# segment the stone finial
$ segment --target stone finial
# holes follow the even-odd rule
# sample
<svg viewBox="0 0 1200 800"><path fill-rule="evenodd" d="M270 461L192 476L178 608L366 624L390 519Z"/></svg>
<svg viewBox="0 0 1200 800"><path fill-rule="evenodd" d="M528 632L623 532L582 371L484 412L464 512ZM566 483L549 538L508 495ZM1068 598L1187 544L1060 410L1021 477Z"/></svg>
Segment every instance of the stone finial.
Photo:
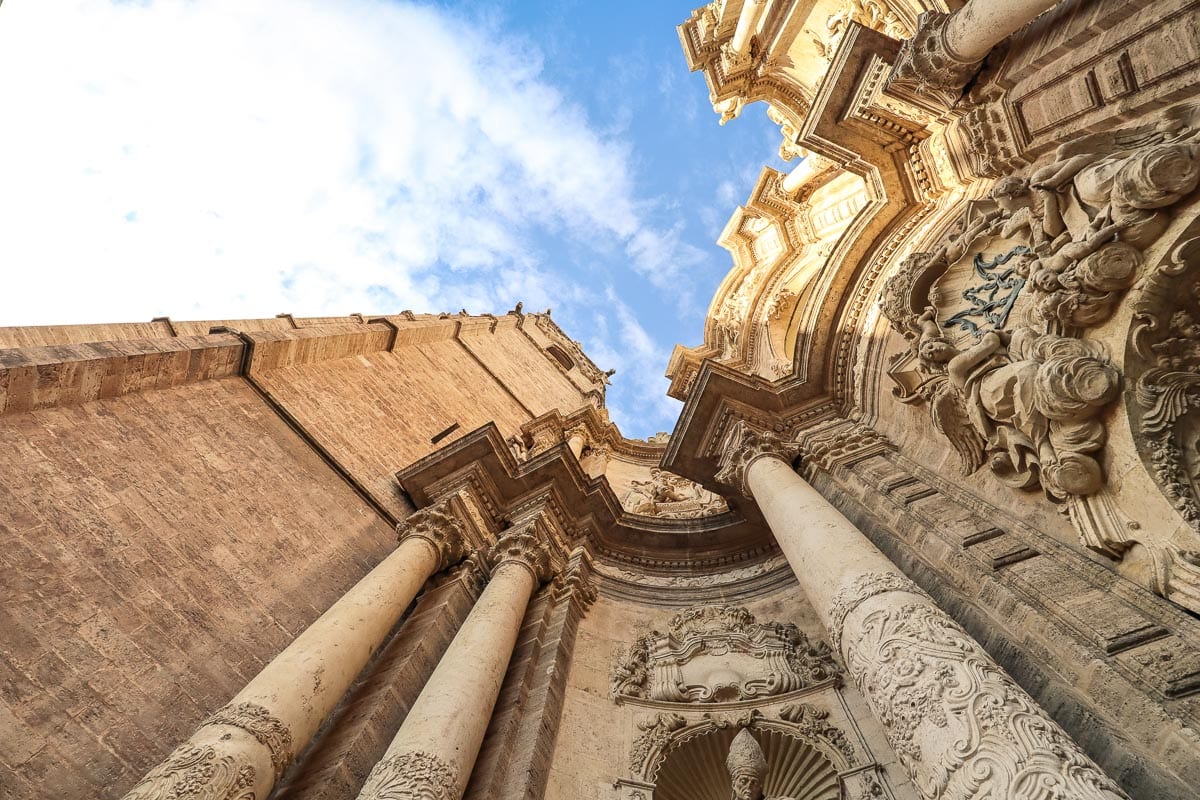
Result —
<svg viewBox="0 0 1200 800"><path fill-rule="evenodd" d="M748 498L753 498L745 480L749 465L761 457L772 456L791 464L800 450L800 445L775 433L763 431L754 428L740 419L730 427L724 439L719 469L715 476L718 481L731 487Z"/></svg>
<svg viewBox="0 0 1200 800"><path fill-rule="evenodd" d="M508 532L498 540L489 553L489 558L493 571L503 564L511 562L519 563L531 572L540 584L551 578L551 556L547 546L531 533L523 529L515 532Z"/></svg>
<svg viewBox="0 0 1200 800"><path fill-rule="evenodd" d="M466 555L468 544L464 525L450 509L448 502L442 501L414 513L399 524L396 529L401 542L414 537L426 540L439 554L439 562L436 571L441 571L461 561Z"/></svg>
<svg viewBox="0 0 1200 800"><path fill-rule="evenodd" d="M888 90L899 89L914 95L930 98L947 107L952 106L961 98L964 86L981 66L982 61L965 61L953 53L946 43L947 22L952 15L928 10L920 15L917 29L912 38L904 40L887 83Z"/></svg>

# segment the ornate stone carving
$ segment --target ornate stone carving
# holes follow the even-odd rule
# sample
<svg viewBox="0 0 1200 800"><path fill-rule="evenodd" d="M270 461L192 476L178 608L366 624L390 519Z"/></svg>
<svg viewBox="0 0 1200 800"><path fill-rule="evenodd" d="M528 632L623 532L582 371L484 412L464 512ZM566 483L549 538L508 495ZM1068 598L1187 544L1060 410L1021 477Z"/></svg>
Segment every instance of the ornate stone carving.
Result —
<svg viewBox="0 0 1200 800"><path fill-rule="evenodd" d="M843 731L829 722L829 712L805 703L796 703L783 706L779 713L780 718L792 724L801 735L812 740L823 740L834 746L845 758L847 763L851 765L856 763L855 750Z"/></svg>
<svg viewBox="0 0 1200 800"><path fill-rule="evenodd" d="M1170 220L1169 207L1194 191L1200 182L1200 106L1190 105L1169 109L1159 122L1126 130L1085 135L1060 146L1052 162L1026 178L1011 175L994 184L991 201L973 206L933 252L911 255L885 284L881 310L909 343L909 352L895 355L888 373L899 383L895 393L903 402L928 404L933 426L951 442L968 474L986 463L1005 483L1018 488L1040 487L1050 498L1063 501L1085 545L1118 559L1131 544L1130 529L1106 513L1103 502L1094 499L1106 483L1100 464L1107 436L1103 412L1120 391L1124 377L1099 344L1085 339L1089 329L1107 322L1144 270L1144 251L1160 237ZM1137 381L1125 389L1130 402L1186 395L1163 388L1139 366ZM949 281L960 287L970 279L958 307L947 314L935 306L949 295L940 285ZM1165 463L1172 459L1170 448L1147 446L1142 452ZM1152 327L1156 336L1170 329L1170 319L1160 315ZM1163 483L1171 467L1147 464ZM998 256L979 253L980 244L1002 248ZM1181 576L1191 571L1172 554L1164 564L1179 563ZM1159 356L1147 350L1147 366ZM1155 316L1154 307L1138 312Z"/></svg>
<svg viewBox="0 0 1200 800"><path fill-rule="evenodd" d="M838 672L829 647L821 642L813 642L792 623L756 623L754 616L743 607L702 605L689 608L673 617L666 633L655 631L636 640L618 659L612 672L611 695L672 702L712 703L778 695L833 677Z"/></svg>
<svg viewBox="0 0 1200 800"><path fill-rule="evenodd" d="M270 751L276 781L293 758L293 744L291 732L285 724L270 714L269 710L254 703L245 702L226 706L218 710L205 721L203 725L227 725L239 728L249 733Z"/></svg>
<svg viewBox="0 0 1200 800"><path fill-rule="evenodd" d="M461 561L466 554L468 544L464 525L451 510L448 502L442 501L417 511L401 522L396 528L401 541L411 538L420 538L430 543L439 555L438 572Z"/></svg>
<svg viewBox="0 0 1200 800"><path fill-rule="evenodd" d="M885 729L891 744L922 796L940 798L996 797L1017 798L1063 797L1113 800L1126 796L1080 752L1077 746L989 659L969 636L931 603L924 601L888 605L870 612L842 635L847 668ZM928 742L938 742L938 757L921 752Z"/></svg>
<svg viewBox="0 0 1200 800"><path fill-rule="evenodd" d="M719 470L715 476L718 481L731 487L748 497L752 496L745 481L747 467L760 457L773 456L791 464L800 450L800 445L775 433L758 430L739 420L731 426L722 444L723 448Z"/></svg>
<svg viewBox="0 0 1200 800"><path fill-rule="evenodd" d="M458 786L459 778L457 768L435 755L417 751L410 751L382 759L373 768L358 796L367 800L455 800L459 797Z"/></svg>
<svg viewBox="0 0 1200 800"><path fill-rule="evenodd" d="M947 22L951 15L933 11L926 11L920 15L916 31L911 38L904 40L887 84L889 91L898 89L919 97L927 97L946 107L954 105L962 96L963 88L979 68L982 62L965 62L950 51L945 40Z"/></svg>
<svg viewBox="0 0 1200 800"><path fill-rule="evenodd" d="M847 615L870 597L887 592L903 592L927 596L916 584L909 579L897 573L868 572L857 576L850 585L842 587L835 596L829 612L831 637L835 649L840 650L843 625Z"/></svg>
<svg viewBox="0 0 1200 800"><path fill-rule="evenodd" d="M178 747L168 758L153 769L125 796L124 800L254 800L255 769L248 765L239 765L233 756L219 754L213 746L196 746L189 742Z"/></svg>
<svg viewBox="0 0 1200 800"><path fill-rule="evenodd" d="M630 488L622 498L622 506L628 512L641 515L675 519L704 517L727 512L728 507L723 498L682 477L658 468L651 468L651 481L631 481Z"/></svg>
<svg viewBox="0 0 1200 800"><path fill-rule="evenodd" d="M530 533L523 530L513 533L508 533L500 538L489 552L489 560L493 570L505 563L518 563L530 570L540 583L549 579L551 575L551 556L547 546Z"/></svg>
<svg viewBox="0 0 1200 800"><path fill-rule="evenodd" d="M905 39L911 36L911 31L901 18L888 7L887 3L876 0L843 0L842 7L826 18L824 38L814 37L812 40L817 52L827 63L831 61L839 43L852 21L895 39Z"/></svg>
<svg viewBox="0 0 1200 800"><path fill-rule="evenodd" d="M649 717L638 722L637 726L643 733L635 740L629 759L630 771L635 774L641 772L651 752L661 749L669 742L674 732L686 726L688 720L677 714L668 712Z"/></svg>
<svg viewBox="0 0 1200 800"><path fill-rule="evenodd" d="M1125 361L1129 379L1126 391L1126 404L1132 433L1144 465L1165 497L1193 531L1200 532L1200 415L1194 411L1200 407L1200 237L1186 239L1172 250L1171 256L1149 276L1135 309ZM1155 590L1191 609L1200 612L1200 552L1171 545L1148 545L1156 566Z"/></svg>

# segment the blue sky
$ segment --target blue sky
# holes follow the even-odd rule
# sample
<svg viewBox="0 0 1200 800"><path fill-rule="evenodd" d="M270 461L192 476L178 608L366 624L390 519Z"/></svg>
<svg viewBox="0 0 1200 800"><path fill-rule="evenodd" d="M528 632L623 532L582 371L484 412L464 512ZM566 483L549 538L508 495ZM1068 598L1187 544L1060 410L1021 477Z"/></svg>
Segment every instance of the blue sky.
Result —
<svg viewBox="0 0 1200 800"><path fill-rule="evenodd" d="M518 2L414 4L378 0L149 2L7 0L0 8L0 98L6 140L0 152L0 325L260 316L439 311L503 312L522 299L528 309L554 308L554 317L602 367L618 369L609 392L609 411L628 437L670 429L679 410L662 375L673 343L698 344L708 301L731 261L713 242L765 163L778 166L778 132L757 104L722 129L709 105L702 75L688 73L675 30L694 2Z"/></svg>

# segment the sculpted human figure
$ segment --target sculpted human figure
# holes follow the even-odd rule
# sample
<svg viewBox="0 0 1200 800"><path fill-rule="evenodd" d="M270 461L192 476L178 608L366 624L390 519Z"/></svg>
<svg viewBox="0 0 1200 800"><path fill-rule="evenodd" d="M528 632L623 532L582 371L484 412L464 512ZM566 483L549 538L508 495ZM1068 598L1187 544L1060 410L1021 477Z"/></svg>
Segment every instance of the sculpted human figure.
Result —
<svg viewBox="0 0 1200 800"><path fill-rule="evenodd" d="M768 797L764 794L763 786L768 766L762 748L747 729L742 729L732 741L726 763L732 782L731 800L793 800L783 796Z"/></svg>
<svg viewBox="0 0 1200 800"><path fill-rule="evenodd" d="M1090 344L1079 339L1043 334L1025 326L1012 332L988 331L976 343L963 351L953 346L938 329L932 306L920 318L922 332L919 348L920 358L934 370L941 363L950 392L942 384L930 401L935 425L963 452L965 446L955 431L964 417L979 436L991 468L1004 482L1022 489L1040 482L1052 496L1085 495L1098 491L1103 481L1099 463L1090 453L1100 449L1105 439L1104 426L1095 418L1100 409L1116 397L1120 382L1119 372Z"/></svg>

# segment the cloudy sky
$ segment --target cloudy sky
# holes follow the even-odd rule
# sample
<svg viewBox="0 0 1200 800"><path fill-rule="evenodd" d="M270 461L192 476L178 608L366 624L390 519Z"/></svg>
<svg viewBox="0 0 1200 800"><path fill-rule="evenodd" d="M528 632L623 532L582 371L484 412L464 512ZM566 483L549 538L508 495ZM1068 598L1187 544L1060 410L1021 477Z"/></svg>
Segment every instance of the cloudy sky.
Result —
<svg viewBox="0 0 1200 800"><path fill-rule="evenodd" d="M700 0L414 3L377 0L231 0L119 2L104 0L3 0L0 23L0 325L179 319L440 311L503 312L522 299L529 310L553 307L555 318L602 367L619 370L609 393L610 412L628 437L671 429L680 405L666 397L663 373L673 343L698 344L707 302L731 261L713 242L765 163L777 165L778 134L757 105L723 129L709 106L702 76L688 73L674 28Z"/></svg>

